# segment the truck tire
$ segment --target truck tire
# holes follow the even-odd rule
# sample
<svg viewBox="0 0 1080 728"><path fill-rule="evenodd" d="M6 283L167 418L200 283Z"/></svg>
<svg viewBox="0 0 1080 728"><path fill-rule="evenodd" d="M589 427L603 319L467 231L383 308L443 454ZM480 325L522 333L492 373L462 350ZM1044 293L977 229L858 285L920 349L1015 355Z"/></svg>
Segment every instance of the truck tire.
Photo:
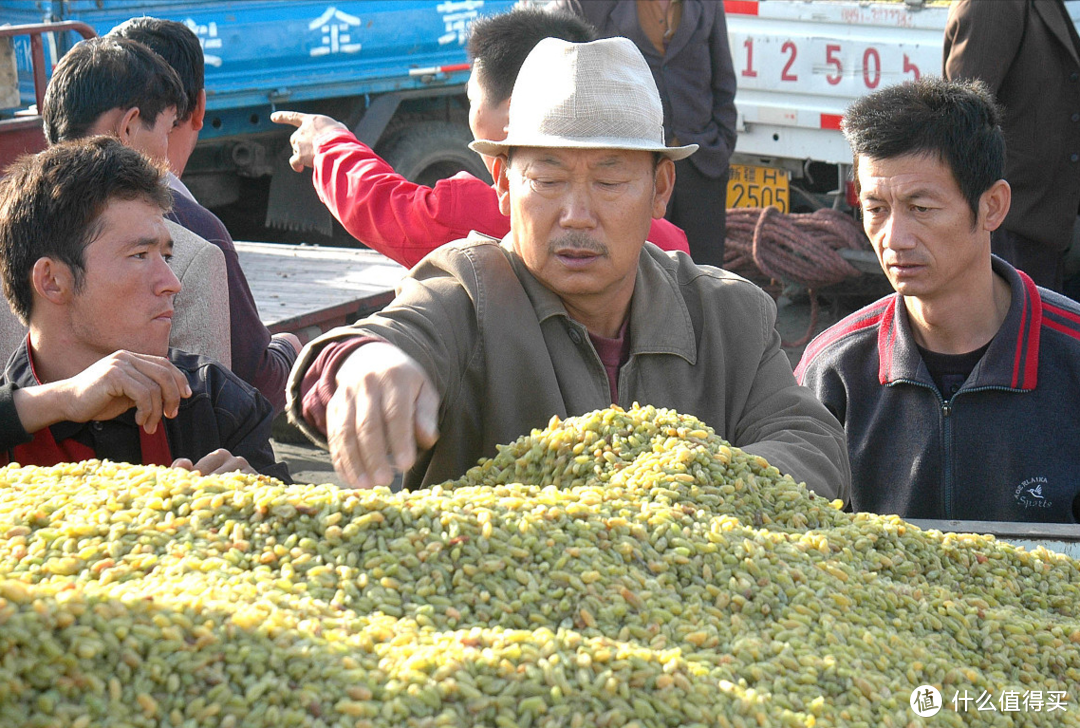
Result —
<svg viewBox="0 0 1080 728"><path fill-rule="evenodd" d="M449 122L426 121L404 129L397 133L383 145L381 155L400 174L410 181L427 186L433 186L436 181L452 176L462 170L490 183L491 179L480 155L468 148L468 143L472 141L472 136L467 127Z"/></svg>

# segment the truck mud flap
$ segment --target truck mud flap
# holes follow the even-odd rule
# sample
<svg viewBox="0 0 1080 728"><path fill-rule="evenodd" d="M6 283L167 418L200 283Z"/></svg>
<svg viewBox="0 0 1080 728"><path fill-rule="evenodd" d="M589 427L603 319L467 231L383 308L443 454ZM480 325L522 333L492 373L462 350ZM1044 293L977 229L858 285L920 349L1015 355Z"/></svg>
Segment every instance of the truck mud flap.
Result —
<svg viewBox="0 0 1080 728"><path fill-rule="evenodd" d="M287 144L275 157L273 175L271 180L265 222L265 227L302 232L317 232L329 237L333 235L333 220L330 212L319 198L312 182L312 170L306 169L301 173L294 172L289 164L290 150Z"/></svg>

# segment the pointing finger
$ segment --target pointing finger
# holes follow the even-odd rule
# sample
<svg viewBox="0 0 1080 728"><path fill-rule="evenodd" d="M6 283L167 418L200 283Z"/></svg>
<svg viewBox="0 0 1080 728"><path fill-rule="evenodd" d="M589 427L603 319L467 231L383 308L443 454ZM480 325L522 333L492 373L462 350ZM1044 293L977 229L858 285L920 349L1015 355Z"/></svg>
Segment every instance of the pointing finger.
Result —
<svg viewBox="0 0 1080 728"><path fill-rule="evenodd" d="M297 127L301 126L304 120L305 114L301 112L291 111L276 111L271 114L271 121L277 123L291 125Z"/></svg>

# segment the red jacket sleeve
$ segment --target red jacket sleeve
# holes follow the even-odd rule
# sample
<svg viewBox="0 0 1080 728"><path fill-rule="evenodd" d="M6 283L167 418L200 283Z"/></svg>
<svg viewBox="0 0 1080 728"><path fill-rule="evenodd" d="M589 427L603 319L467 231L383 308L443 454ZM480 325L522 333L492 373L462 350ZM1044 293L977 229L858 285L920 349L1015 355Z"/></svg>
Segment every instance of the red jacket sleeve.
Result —
<svg viewBox="0 0 1080 728"><path fill-rule="evenodd" d="M494 190L485 182L464 172L436 183L434 188L414 184L395 172L391 166L348 131L338 130L316 138L313 181L320 198L349 233L368 246L409 268L438 246L465 237L472 229L500 239L509 231L509 218L501 214Z"/></svg>

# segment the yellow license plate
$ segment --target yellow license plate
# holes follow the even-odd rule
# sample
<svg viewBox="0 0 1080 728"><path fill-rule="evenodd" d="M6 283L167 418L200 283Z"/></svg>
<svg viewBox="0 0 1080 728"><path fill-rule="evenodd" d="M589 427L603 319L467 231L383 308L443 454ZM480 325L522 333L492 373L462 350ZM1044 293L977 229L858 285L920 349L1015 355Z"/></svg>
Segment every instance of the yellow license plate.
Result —
<svg viewBox="0 0 1080 728"><path fill-rule="evenodd" d="M776 206L783 214L789 211L789 179L787 170L768 167L732 164L730 170L727 199L728 208Z"/></svg>

